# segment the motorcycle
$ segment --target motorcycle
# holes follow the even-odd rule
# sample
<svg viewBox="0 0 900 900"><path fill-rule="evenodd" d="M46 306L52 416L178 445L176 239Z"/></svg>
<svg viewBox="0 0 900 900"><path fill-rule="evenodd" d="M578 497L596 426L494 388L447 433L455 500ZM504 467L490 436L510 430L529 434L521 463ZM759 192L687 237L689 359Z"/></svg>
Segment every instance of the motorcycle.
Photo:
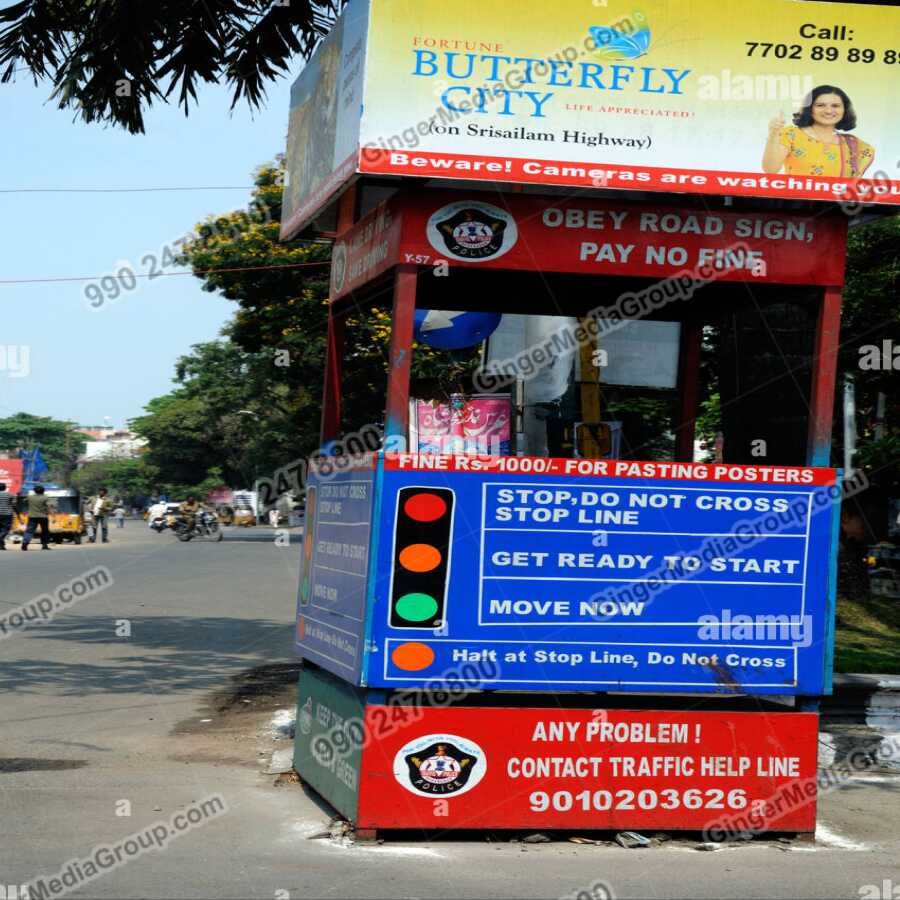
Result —
<svg viewBox="0 0 900 900"><path fill-rule="evenodd" d="M201 511L195 516L193 528L189 527L189 523L186 517L180 514L175 517L173 528L178 541L187 542L194 538L211 540L217 542L223 540L224 536L220 528L217 517L212 513Z"/></svg>
<svg viewBox="0 0 900 900"><path fill-rule="evenodd" d="M158 533L160 533L168 527L165 516L155 516L149 524L150 528Z"/></svg>

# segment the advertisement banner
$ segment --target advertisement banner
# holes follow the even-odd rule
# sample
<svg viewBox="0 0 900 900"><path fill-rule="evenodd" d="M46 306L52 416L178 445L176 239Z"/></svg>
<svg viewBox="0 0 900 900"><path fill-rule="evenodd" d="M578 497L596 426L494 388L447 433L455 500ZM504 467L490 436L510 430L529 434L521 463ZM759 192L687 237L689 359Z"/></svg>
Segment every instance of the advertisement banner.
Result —
<svg viewBox="0 0 900 900"><path fill-rule="evenodd" d="M822 285L843 284L847 217L833 214L817 215L663 207L609 200L508 195L490 202L475 193L430 192L426 195L397 196L365 217L336 241L333 257L330 300L346 296L398 264L534 271L713 281Z"/></svg>
<svg viewBox="0 0 900 900"><path fill-rule="evenodd" d="M357 169L360 117L363 98L363 83L369 10L367 0L355 0L338 20L291 88L289 127L285 166L287 174L283 197L281 236L284 240L316 213Z"/></svg>
<svg viewBox="0 0 900 900"><path fill-rule="evenodd" d="M0 459L0 483L6 483L6 490L12 493L18 493L22 486L23 474L23 461L20 459Z"/></svg>
<svg viewBox="0 0 900 900"><path fill-rule="evenodd" d="M512 414L509 398L489 395L469 397L453 394L449 403L415 399L410 402L410 425L411 445L420 453L448 454L459 453L489 455L509 455L511 446L511 424Z"/></svg>
<svg viewBox="0 0 900 900"><path fill-rule="evenodd" d="M839 491L835 470L596 460L387 454L378 486L377 551L371 585L365 683L382 687L445 687L471 668L486 664L490 671L475 678L474 687L499 690L589 690L787 694L822 694L831 689L825 663L833 619L835 520L832 514Z"/></svg>
<svg viewBox="0 0 900 900"><path fill-rule="evenodd" d="M817 715L809 713L753 713L449 707L445 709L372 705L366 708L366 733L372 737L363 754L357 826L361 828L472 829L476 828L638 830L659 829L700 831L708 840L728 840L743 833L775 830L809 832L815 830Z"/></svg>
<svg viewBox="0 0 900 900"><path fill-rule="evenodd" d="M900 10L895 6L785 0L670 0L534 3L524 13L521 3L501 0L468 8L463 22L456 6L436 0L354 0L292 88L282 239L288 239L311 220L357 173L587 188L834 201L889 204L900 203L900 125L893 103L900 63Z"/></svg>
<svg viewBox="0 0 900 900"><path fill-rule="evenodd" d="M381 174L588 187L807 199L900 203L896 164L900 147L900 124L893 110L900 59L900 11L897 7L784 0L647 0L638 7L630 0L584 3L529 4L527 14L512 0L472 6L461 23L458 7L435 0L372 0L359 171Z"/></svg>

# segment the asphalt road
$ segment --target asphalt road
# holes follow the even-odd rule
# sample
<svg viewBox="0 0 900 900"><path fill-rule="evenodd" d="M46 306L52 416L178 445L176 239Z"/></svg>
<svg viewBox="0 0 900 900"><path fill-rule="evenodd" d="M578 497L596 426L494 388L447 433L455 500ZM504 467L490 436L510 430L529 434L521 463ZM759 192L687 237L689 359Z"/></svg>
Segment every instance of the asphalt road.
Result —
<svg viewBox="0 0 900 900"><path fill-rule="evenodd" d="M104 566L112 583L92 582L97 592L64 606L56 615L0 640L0 885L15 885L62 870L66 864L215 795L223 796L228 811L208 818L166 845L128 859L70 895L78 898L203 897L214 898L413 897L570 898L602 881L615 897L887 897L900 886L900 776L868 775L819 798L820 836L816 845L759 843L700 853L693 841L673 841L651 850L625 850L612 845L490 843L483 839L355 845L320 837L330 815L297 785L278 785L264 770L273 749L290 745L273 725L293 704L291 638L299 548L265 541L182 544L130 521L124 531L111 531L112 543L25 553L14 550L0 556L0 609L8 611L69 583L84 591L86 573ZM266 685L264 666L280 666L284 685Z"/></svg>

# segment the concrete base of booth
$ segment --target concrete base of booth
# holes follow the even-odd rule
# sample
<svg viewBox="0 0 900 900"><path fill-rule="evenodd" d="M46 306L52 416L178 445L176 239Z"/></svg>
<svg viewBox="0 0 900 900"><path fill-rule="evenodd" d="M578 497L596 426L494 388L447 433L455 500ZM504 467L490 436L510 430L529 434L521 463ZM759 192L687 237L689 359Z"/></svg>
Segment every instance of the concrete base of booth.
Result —
<svg viewBox="0 0 900 900"><path fill-rule="evenodd" d="M464 829L656 830L701 832L706 840L725 840L747 833L815 831L818 715L772 708L760 713L738 709L668 698L628 697L628 708L614 708L615 698L575 694L552 697L526 694L472 695L449 704L446 692L418 695L419 705L409 705L409 698L356 688L317 668L306 666L300 678L294 765L301 778L360 830L419 829L429 832ZM607 703L611 705L593 709L585 703Z"/></svg>

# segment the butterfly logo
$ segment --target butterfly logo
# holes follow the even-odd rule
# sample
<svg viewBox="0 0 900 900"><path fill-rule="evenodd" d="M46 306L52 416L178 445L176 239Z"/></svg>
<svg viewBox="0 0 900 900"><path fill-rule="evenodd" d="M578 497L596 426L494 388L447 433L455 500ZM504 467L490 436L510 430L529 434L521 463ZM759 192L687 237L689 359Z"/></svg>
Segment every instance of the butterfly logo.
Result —
<svg viewBox="0 0 900 900"><path fill-rule="evenodd" d="M596 54L599 58L607 60L619 60L636 59L648 53L651 39L651 31L647 16L639 11L635 11L616 25L620 27L593 26L589 30L596 47Z"/></svg>

